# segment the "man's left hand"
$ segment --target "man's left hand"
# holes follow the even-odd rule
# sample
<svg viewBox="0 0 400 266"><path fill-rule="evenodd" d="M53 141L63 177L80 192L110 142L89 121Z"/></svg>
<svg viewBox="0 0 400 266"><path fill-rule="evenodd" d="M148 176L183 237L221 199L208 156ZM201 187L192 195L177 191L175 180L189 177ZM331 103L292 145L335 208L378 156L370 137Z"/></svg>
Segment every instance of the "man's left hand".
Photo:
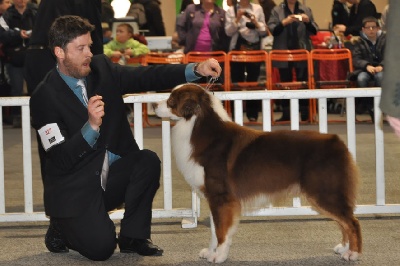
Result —
<svg viewBox="0 0 400 266"><path fill-rule="evenodd" d="M216 59L211 58L198 64L197 69L196 69L199 74L203 76L211 76L215 78L220 76L222 69L220 65Z"/></svg>

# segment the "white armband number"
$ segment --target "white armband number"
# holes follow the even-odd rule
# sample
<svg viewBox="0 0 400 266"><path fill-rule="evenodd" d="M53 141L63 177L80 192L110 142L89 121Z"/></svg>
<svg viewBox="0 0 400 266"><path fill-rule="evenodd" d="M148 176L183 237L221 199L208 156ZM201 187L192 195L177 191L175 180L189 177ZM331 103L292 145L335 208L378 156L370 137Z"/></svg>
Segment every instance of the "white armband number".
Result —
<svg viewBox="0 0 400 266"><path fill-rule="evenodd" d="M58 126L56 123L52 123L44 126L38 130L39 135L41 139L42 144L45 151L49 150L52 146L62 143L64 139Z"/></svg>

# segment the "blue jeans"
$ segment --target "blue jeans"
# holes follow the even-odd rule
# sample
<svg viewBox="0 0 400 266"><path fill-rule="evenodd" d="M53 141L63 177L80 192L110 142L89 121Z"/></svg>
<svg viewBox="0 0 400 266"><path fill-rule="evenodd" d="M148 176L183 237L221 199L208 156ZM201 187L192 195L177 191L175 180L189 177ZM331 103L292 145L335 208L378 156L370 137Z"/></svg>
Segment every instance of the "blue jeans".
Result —
<svg viewBox="0 0 400 266"><path fill-rule="evenodd" d="M363 88L367 87L371 87L371 85L377 87L381 87L382 80L383 76L383 72L379 72L374 75L370 74L367 72L361 72L357 77L357 83L358 87ZM369 84L372 80L373 84Z"/></svg>
<svg viewBox="0 0 400 266"><path fill-rule="evenodd" d="M382 80L383 76L383 72L379 72L373 75L367 72L361 72L357 77L357 83L358 87L362 88L371 87L371 86L376 87L381 87ZM362 106L358 109L361 110L365 108L369 111L373 110L373 99L374 98L370 97L359 98L357 102L355 103L360 105Z"/></svg>

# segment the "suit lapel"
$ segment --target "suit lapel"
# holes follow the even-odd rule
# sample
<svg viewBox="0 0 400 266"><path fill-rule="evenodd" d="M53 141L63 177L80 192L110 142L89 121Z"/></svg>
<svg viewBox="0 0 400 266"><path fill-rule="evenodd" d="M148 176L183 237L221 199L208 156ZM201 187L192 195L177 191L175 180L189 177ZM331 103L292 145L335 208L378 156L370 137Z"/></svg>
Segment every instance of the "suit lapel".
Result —
<svg viewBox="0 0 400 266"><path fill-rule="evenodd" d="M81 102L74 93L68 86L58 73L56 69L55 71L55 78L53 87L57 90L57 98L58 96L60 102L67 103L65 106L68 108L69 112L74 113L83 119L86 120L88 119L88 114L87 109Z"/></svg>

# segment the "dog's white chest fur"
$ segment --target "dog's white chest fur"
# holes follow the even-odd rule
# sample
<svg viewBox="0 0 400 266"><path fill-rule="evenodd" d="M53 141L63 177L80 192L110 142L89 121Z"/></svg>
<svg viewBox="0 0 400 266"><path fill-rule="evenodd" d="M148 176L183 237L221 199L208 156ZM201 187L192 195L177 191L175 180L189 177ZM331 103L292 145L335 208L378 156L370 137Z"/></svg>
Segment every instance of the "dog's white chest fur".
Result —
<svg viewBox="0 0 400 266"><path fill-rule="evenodd" d="M194 116L189 120L180 119L172 129L172 145L174 154L176 161L177 166L187 182L195 189L197 190L204 185L204 168L194 161L191 157L192 152L193 148L190 142L191 137L194 123L196 119L196 116Z"/></svg>

